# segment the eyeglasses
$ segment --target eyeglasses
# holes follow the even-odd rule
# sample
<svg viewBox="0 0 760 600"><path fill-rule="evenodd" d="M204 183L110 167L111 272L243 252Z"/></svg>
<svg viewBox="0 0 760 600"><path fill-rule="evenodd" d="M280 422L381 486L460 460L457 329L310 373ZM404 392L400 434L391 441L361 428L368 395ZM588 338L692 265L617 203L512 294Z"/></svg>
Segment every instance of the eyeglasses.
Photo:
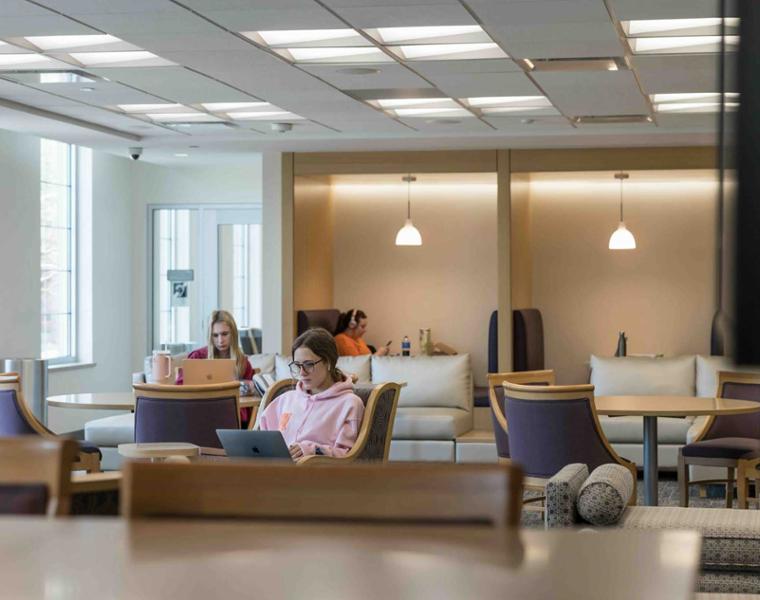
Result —
<svg viewBox="0 0 760 600"><path fill-rule="evenodd" d="M305 361L300 363L293 361L288 365L291 373L294 377L299 377L302 371L307 375L313 372L315 366L324 361L322 359L315 361Z"/></svg>

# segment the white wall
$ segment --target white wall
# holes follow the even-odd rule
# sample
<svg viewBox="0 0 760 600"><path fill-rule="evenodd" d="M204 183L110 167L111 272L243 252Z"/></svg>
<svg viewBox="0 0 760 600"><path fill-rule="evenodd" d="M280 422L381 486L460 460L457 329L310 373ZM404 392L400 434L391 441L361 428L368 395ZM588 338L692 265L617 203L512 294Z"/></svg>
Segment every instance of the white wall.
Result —
<svg viewBox="0 0 760 600"><path fill-rule="evenodd" d="M148 206L156 204L204 204L215 203L224 204L255 203L260 204L262 200L261 183L262 176L261 159L243 167L173 168L161 167L145 163L134 163L132 195L132 277L133 281L132 298L132 368L141 371L148 344L148 319L147 275L149 267L147 260L148 239L147 232Z"/></svg>
<svg viewBox="0 0 760 600"><path fill-rule="evenodd" d="M624 185L625 222L636 238L637 250L612 252L606 245L619 219L619 185L611 172L534 174L530 175L531 243L533 264L532 283L533 305L543 311L546 367L556 370L559 383L569 384L587 382L589 354L613 355L619 330L628 335L628 353L663 353L667 355L709 353L710 326L714 308L716 182L712 171L633 171Z"/></svg>
<svg viewBox="0 0 760 600"><path fill-rule="evenodd" d="M496 174L421 174L412 186L412 219L424 239L422 247L395 247L395 237L406 216L407 188L400 175L373 176L333 176L334 242L334 305L342 309L361 308L369 315L367 342L379 346L393 339L392 351L399 352L403 335L409 335L414 353L418 350L419 328L431 328L433 339L451 345L461 353L471 353L476 384L484 385L487 368L487 328L490 315L497 305L496 268Z"/></svg>

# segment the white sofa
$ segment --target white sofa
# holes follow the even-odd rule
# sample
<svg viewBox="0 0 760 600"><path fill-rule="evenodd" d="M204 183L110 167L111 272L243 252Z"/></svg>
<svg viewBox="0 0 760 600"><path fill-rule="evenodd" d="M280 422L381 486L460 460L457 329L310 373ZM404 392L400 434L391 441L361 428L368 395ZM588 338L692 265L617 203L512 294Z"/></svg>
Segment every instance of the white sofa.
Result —
<svg viewBox="0 0 760 600"><path fill-rule="evenodd" d="M339 358L338 366L345 372L356 375L358 383L374 383L393 381L407 384L401 389L390 452L390 460L454 461L457 454L455 441L456 437L471 430L473 421L472 379L469 354L451 356L387 357L364 356ZM90 421L85 424L85 439L98 445L104 453L103 469L117 469L121 462L116 450L119 443L134 442L134 414L127 413ZM271 354L249 355L251 365L279 380L291 377L288 367L289 357Z"/></svg>
<svg viewBox="0 0 760 600"><path fill-rule="evenodd" d="M625 357L619 358L599 357L592 355L590 359L590 381L595 387L595 396L626 395L672 395L714 397L717 391L717 372L723 370L738 370L727 357L692 355L664 358ZM658 420L658 460L660 468L671 469L676 468L679 448L694 439L701 432L708 417L662 418ZM605 434L618 453L639 465L643 465L643 423L641 417L628 416L618 417L600 416L600 422ZM708 478L710 469L698 468L692 473L695 478Z"/></svg>

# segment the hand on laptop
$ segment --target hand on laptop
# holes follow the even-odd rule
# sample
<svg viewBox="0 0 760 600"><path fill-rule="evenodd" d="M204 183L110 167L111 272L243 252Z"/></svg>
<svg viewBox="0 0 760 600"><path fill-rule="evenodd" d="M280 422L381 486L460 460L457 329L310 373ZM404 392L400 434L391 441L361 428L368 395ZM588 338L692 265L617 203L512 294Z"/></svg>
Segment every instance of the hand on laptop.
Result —
<svg viewBox="0 0 760 600"><path fill-rule="evenodd" d="M293 444L289 446L289 450L291 457L295 460L303 456L304 456L303 452L299 444Z"/></svg>

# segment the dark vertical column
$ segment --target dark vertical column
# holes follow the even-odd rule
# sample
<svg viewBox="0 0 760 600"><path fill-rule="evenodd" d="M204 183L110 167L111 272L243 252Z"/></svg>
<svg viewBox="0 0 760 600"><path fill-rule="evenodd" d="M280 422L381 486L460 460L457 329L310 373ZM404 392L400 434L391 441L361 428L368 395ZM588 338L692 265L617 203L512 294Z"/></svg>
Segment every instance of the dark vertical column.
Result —
<svg viewBox="0 0 760 600"><path fill-rule="evenodd" d="M737 137L738 190L736 224L735 300L736 304L736 361L741 364L760 364L760 3L756 0L739 2L740 29L739 78L740 104Z"/></svg>

